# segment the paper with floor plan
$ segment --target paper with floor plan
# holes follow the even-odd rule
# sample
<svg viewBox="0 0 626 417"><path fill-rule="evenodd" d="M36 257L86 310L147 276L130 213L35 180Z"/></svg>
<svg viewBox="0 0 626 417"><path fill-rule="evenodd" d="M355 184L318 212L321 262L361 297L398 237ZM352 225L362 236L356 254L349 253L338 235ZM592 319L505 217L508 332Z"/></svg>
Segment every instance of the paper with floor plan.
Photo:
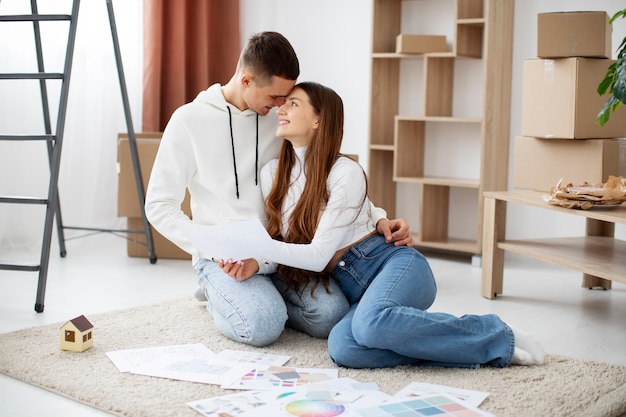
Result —
<svg viewBox="0 0 626 417"><path fill-rule="evenodd" d="M151 362L157 359L169 356L191 355L206 356L215 356L215 354L203 344L200 343L196 344L192 344L176 345L153 347L134 349L113 351L105 353L109 358L121 372L133 372Z"/></svg>
<svg viewBox="0 0 626 417"><path fill-rule="evenodd" d="M107 356L113 361L120 371L157 377L218 385L238 378L255 367L264 366L281 365L291 358L289 356L275 355L244 351L228 350L217 355L202 344L189 344L107 352Z"/></svg>
<svg viewBox="0 0 626 417"><path fill-rule="evenodd" d="M225 380L229 380L250 369L250 365L236 362L226 361L219 359L215 356L208 356L188 355L172 356L168 356L156 359L133 371L133 373L138 374L163 378L209 384L220 384Z"/></svg>
<svg viewBox="0 0 626 417"><path fill-rule="evenodd" d="M240 260L250 258L256 258L275 259L276 246L259 219L249 219L251 220L239 221L217 225L203 225L182 221L177 222L177 225L202 257L207 258Z"/></svg>

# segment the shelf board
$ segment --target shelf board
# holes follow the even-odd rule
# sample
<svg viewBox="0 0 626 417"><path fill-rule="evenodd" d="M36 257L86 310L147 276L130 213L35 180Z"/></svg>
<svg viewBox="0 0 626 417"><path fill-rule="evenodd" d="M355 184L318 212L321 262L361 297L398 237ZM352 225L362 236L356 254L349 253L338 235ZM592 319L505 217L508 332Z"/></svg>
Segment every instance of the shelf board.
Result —
<svg viewBox="0 0 626 417"><path fill-rule="evenodd" d="M458 19L456 23L458 24L456 25L462 25L477 26L482 27L485 25L485 21L487 21L483 18L470 18L466 19Z"/></svg>
<svg viewBox="0 0 626 417"><path fill-rule="evenodd" d="M372 143L369 145L369 149L371 150L382 151L392 151L392 153L395 149L394 145L376 144Z"/></svg>
<svg viewBox="0 0 626 417"><path fill-rule="evenodd" d="M453 58L457 57L454 52L440 52L418 53L413 53L411 54L407 53L385 52L376 52L371 55L373 59L421 59L425 57Z"/></svg>
<svg viewBox="0 0 626 417"><path fill-rule="evenodd" d="M382 52L378 52L372 53L372 59L422 59L426 57L435 58L465 59L481 59L480 57L470 56L456 53L452 51L446 52L415 53L410 54L410 53Z"/></svg>
<svg viewBox="0 0 626 417"><path fill-rule="evenodd" d="M462 179L439 177L394 177L394 181L398 182L411 183L416 183L432 185L436 185L453 187L478 189L480 186L479 181L475 180Z"/></svg>
<svg viewBox="0 0 626 417"><path fill-rule="evenodd" d="M588 210L570 209L548 204L543 199L543 195L547 195L547 192L542 192L522 190L514 191L501 191L503 192L493 191L485 192L483 196L510 202L527 205L540 208L559 212L567 214L609 222L626 224L626 205L613 209L594 209Z"/></svg>
<svg viewBox="0 0 626 417"><path fill-rule="evenodd" d="M626 269L626 241L615 239L611 237L595 236L585 236L587 237L553 238L526 240L507 240L497 243L498 248L571 269L577 270L590 275L619 282L626 283L626 277L624 273Z"/></svg>
<svg viewBox="0 0 626 417"><path fill-rule="evenodd" d="M395 120L402 121L429 122L442 123L471 123L478 124L482 123L482 118L453 117L433 116L409 116L397 115Z"/></svg>
<svg viewBox="0 0 626 417"><path fill-rule="evenodd" d="M414 246L419 248L419 247L442 250L471 254L477 254L481 252L481 249L476 241L449 237L445 240L437 241L424 241L420 240L419 235L413 235L414 239Z"/></svg>

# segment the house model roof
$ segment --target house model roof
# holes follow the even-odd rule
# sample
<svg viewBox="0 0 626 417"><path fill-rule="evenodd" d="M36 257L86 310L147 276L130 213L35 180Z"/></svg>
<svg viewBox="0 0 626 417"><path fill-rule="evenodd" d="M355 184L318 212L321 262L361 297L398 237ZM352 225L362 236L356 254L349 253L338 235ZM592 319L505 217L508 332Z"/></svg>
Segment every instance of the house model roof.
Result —
<svg viewBox="0 0 626 417"><path fill-rule="evenodd" d="M81 315L69 321L80 331L83 332L89 329L94 327L84 315Z"/></svg>

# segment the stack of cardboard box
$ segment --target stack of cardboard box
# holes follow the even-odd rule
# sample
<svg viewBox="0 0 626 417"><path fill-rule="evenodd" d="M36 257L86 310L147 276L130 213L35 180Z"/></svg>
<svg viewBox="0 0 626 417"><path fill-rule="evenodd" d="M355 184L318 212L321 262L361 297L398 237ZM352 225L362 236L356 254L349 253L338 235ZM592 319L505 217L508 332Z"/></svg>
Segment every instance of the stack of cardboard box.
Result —
<svg viewBox="0 0 626 417"><path fill-rule="evenodd" d="M118 162L119 166L118 187L118 217L127 217L128 230L144 230L137 190L134 169L130 152L130 148L127 134L118 134ZM139 133L135 135L144 189L146 190L152 168L159 146L162 133L157 132L153 133ZM155 254L159 258L184 259L191 259L191 255L181 249L151 228ZM145 234L134 234L128 234L127 252L128 256L137 257L148 257ZM181 205L184 212L191 217L189 193Z"/></svg>
<svg viewBox="0 0 626 417"><path fill-rule="evenodd" d="M597 92L597 86L602 81L609 66L615 61L611 59L612 30L607 13L602 11L564 12L538 14L537 59L529 59L523 62L522 133L515 139L513 188L548 191L563 177L564 184L598 183L605 182L609 175L626 175L626 141L618 138L626 138L626 110L622 107L612 115L608 123L602 126L595 123L596 117L609 95L600 96Z"/></svg>

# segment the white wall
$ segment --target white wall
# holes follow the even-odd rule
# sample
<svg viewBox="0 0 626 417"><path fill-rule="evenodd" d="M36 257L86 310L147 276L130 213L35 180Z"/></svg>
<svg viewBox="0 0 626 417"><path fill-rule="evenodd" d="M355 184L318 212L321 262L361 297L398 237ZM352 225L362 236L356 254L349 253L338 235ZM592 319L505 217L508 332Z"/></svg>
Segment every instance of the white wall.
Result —
<svg viewBox="0 0 626 417"><path fill-rule="evenodd" d="M116 215L116 138L125 128L104 1L82 1L69 107L60 186L63 215L66 224L96 227L114 227L124 224ZM269 30L281 31L292 42L301 62L301 80L314 80L332 87L342 96L346 110L346 120L343 152L359 154L361 162L367 167L367 158L372 2L361 0L241 0L242 43L254 32ZM523 59L536 57L536 15L542 11L605 10L611 15L625 6L621 0L517 0L515 10L513 80L510 140L513 153L513 139L521 130L521 71ZM115 6L131 103L136 130L140 129L141 112L142 30L142 0L116 0ZM13 144L0 143L0 194L36 194L47 189L45 152L32 146L23 151ZM510 237L541 236L564 236L583 233L585 223L570 216L552 214L542 210L512 206L509 210L508 225ZM23 86L8 86L6 81L0 81L0 130L4 133L27 133L22 125L41 127L36 90L23 91ZM40 242L42 211L0 205L0 259L2 247ZM8 30L0 24L0 71L24 71L15 68L20 62L33 63L25 57L33 47L27 31ZM27 6L24 0L1 0L0 13L22 13ZM40 0L40 11L69 10L70 0ZM619 20L614 27L614 49L626 34L626 20ZM59 52L62 37L52 33L54 51L51 57ZM622 225L617 227L617 237L626 238L626 231Z"/></svg>
<svg viewBox="0 0 626 417"><path fill-rule="evenodd" d="M124 222L117 218L117 149L116 145L117 133L127 131L126 127L106 5L104 0L81 2L78 23L73 67L71 77L59 187L62 213L65 225L108 228L125 226ZM46 197L48 188L48 162L44 143L21 143L0 142L0 194ZM118 0L114 2L115 15L135 131L141 128L142 70L143 63L142 0ZM5 134L44 134L42 111L37 81L12 81L0 80L0 133ZM44 207L0 204L0 260L3 247L26 246L40 243L43 229ZM32 23L0 23L0 72L36 72L36 64ZM62 72L69 25L65 22L43 22L42 29L45 69L50 72ZM37 0L40 14L52 13L69 14L73 3L69 0ZM30 14L30 2L22 0L3 0L0 4L0 14ZM60 81L49 81L48 85L54 132L57 113ZM70 231L67 235L77 234Z"/></svg>
<svg viewBox="0 0 626 417"><path fill-rule="evenodd" d="M354 0L318 0L314 1L300 0L240 0L241 8L241 36L243 44L255 32L270 30L278 31L289 39L297 53L300 61L301 74L299 81L316 81L334 89L343 98L346 118L343 152L359 154L362 162L366 162L368 129L370 64L372 8L370 1Z"/></svg>
<svg viewBox="0 0 626 417"><path fill-rule="evenodd" d="M305 0L241 0L242 10L242 42L252 33L262 30L275 30L285 34L294 46L301 62L301 80L315 80L334 88L342 96L346 110L346 122L343 152L359 154L361 162L367 167L367 155L370 67L369 55L371 50L372 1L352 0L318 0L314 2ZM510 173L512 169L513 139L521 133L521 106L522 66L524 59L536 58L537 27L536 22L538 13L556 11L605 10L610 16L625 7L624 2L619 0L516 0L515 7L510 142ZM580 235L584 233L584 220L575 216L564 215L516 205L509 205L507 226L508 236L512 238L562 236ZM398 203L400 215L409 219L410 224L415 224L408 209L414 201L408 194L413 188L409 185L402 184ZM614 26L613 37L614 51L618 48L626 33L626 20L620 18ZM416 18L425 33L451 33L451 27L433 28L433 23L418 16ZM422 7L430 2L409 0L405 6L409 8ZM622 239L626 238L626 227L617 224L616 236ZM453 5L453 0L438 0L438 7ZM417 23L403 20L403 26L411 27ZM415 83L408 86L407 91L420 87ZM472 197L458 196L460 201L469 201ZM408 97L400 105L410 106ZM450 153L458 154L458 149L451 149ZM510 185L513 175L509 174ZM402 65L412 66L410 62ZM476 168L470 165L469 170Z"/></svg>

